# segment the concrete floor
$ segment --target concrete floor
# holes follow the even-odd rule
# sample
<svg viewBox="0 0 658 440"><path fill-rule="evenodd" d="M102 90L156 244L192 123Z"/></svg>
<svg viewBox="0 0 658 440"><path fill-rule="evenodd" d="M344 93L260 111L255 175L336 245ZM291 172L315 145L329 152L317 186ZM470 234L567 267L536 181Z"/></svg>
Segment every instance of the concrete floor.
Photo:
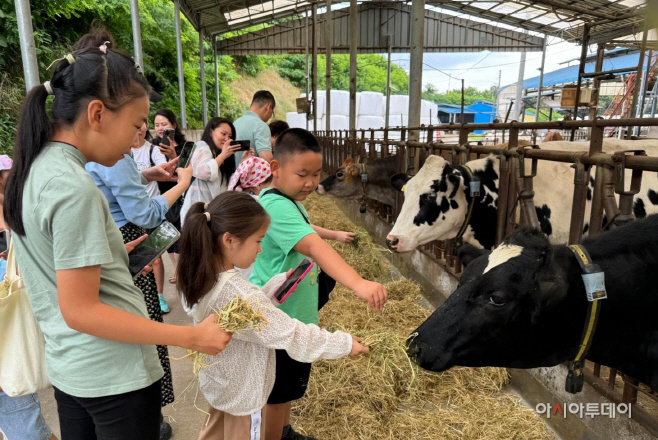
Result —
<svg viewBox="0 0 658 440"><path fill-rule="evenodd" d="M205 421L205 415L194 407L195 395L197 406L205 411L207 407L207 403L201 394L197 394L198 387L194 378L191 361L186 359L178 361L172 360L171 365L176 399L174 403L163 408L163 413L171 424L173 431L173 438L177 440L192 440L197 439L202 425ZM192 321L184 311L174 286L167 281L172 272L172 266L169 257L164 257L166 270L164 294L172 312L164 316L165 322L178 325L191 325ZM43 414L53 433L59 437L59 426L56 403L53 396L52 388L39 393ZM177 347L169 347L169 357L183 357L187 351ZM183 390L189 385L189 389L183 394Z"/></svg>

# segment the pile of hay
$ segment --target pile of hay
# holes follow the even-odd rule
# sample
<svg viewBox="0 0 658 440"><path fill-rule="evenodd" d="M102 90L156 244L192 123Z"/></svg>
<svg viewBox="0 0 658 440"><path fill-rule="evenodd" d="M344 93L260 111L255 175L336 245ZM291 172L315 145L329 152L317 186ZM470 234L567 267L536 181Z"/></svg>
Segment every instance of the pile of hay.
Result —
<svg viewBox="0 0 658 440"><path fill-rule="evenodd" d="M420 369L408 359L405 350L406 337L429 316L430 311L420 305L421 290L419 285L407 279L385 282L390 298L383 312L376 312L344 286L338 285L329 302L320 313L320 325L331 330L342 330L363 337L371 352L356 359L315 362L306 397L293 404L293 427L320 440L447 439L528 439L539 440L555 438L533 410L522 405L519 398L502 390L509 380L506 370L498 368L454 368L439 374ZM379 272L380 276L365 278L376 279L383 274L381 261L374 262L369 252L378 253L369 237L359 237L359 246L332 244L361 275ZM313 197L306 203L312 220L323 219L322 227L344 230L356 230L334 204L325 198ZM328 221L333 218L338 220L336 227ZM367 264L376 264L375 270Z"/></svg>
<svg viewBox="0 0 658 440"><path fill-rule="evenodd" d="M382 263L381 252L390 252L385 248L373 242L368 232L362 228L357 228L337 206L330 199L313 194L304 203L311 221L314 225L333 230L355 232L355 240L350 243L329 242L348 264L358 272L363 278L371 280L379 279L385 275L385 267Z"/></svg>

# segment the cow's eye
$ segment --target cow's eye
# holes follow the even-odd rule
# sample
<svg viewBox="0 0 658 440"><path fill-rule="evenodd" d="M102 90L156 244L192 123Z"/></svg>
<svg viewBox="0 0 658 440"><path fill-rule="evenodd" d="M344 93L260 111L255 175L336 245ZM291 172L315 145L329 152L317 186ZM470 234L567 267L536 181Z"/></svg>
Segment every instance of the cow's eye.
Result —
<svg viewBox="0 0 658 440"><path fill-rule="evenodd" d="M436 193L434 192L430 192L432 193L424 193L420 195L420 201L424 203L424 202L428 202L436 199Z"/></svg>
<svg viewBox="0 0 658 440"><path fill-rule="evenodd" d="M499 307L504 306L505 304L505 300L503 296L499 293L492 293L489 299L489 303L494 306Z"/></svg>
<svg viewBox="0 0 658 440"><path fill-rule="evenodd" d="M342 178L344 177L344 173L339 171L339 172L336 173L336 177L338 178Z"/></svg>

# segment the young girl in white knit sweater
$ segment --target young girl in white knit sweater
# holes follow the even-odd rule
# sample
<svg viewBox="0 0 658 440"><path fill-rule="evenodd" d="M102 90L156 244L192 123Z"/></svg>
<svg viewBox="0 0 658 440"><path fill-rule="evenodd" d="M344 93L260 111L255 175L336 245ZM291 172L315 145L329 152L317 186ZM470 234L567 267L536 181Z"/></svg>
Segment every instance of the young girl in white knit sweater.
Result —
<svg viewBox="0 0 658 440"><path fill-rule="evenodd" d="M262 410L273 387L275 375L275 349L285 349L294 360L308 363L318 359L333 359L365 353L369 350L360 344L360 340L344 332L331 333L314 325L306 325L277 309L265 292L273 292L286 279L284 274L261 289L247 281L233 267L246 268L254 262L261 249L260 243L269 225L269 217L259 203L246 193L224 192L208 204L198 203L190 207L182 233L178 271L178 288L196 324L237 296L248 297L259 304L268 322L261 330L236 333L224 351L217 355L204 358L205 363L212 366L199 370L199 383L202 393L210 405L210 419L201 432L199 440L261 440L264 436Z"/></svg>

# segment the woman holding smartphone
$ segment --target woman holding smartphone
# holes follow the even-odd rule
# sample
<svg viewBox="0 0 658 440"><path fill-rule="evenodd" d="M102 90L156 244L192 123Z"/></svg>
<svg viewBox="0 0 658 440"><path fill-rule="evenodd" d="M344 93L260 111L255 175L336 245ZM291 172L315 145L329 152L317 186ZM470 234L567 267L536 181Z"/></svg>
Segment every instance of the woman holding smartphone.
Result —
<svg viewBox="0 0 658 440"><path fill-rule="evenodd" d="M154 126L156 137L153 141L153 145L158 146L160 151L170 160L175 158L180 154L180 150L185 142L185 137L180 129L176 115L171 109L164 108L156 111L154 119ZM167 130L167 136L165 136L165 130ZM170 135L173 131L173 136Z"/></svg>
<svg viewBox="0 0 658 440"><path fill-rule="evenodd" d="M176 115L171 109L164 108L156 111L154 119L154 126L156 137L152 142L169 160L174 159L180 155L183 146L186 140L179 126ZM170 257L173 267L176 268L178 263L179 247L178 241L167 252ZM168 182L159 182L158 185L161 193L164 193L174 186ZM162 304L162 312L167 314L170 310L165 300ZM177 229L181 230L182 214L181 221L171 221ZM169 283L176 284L176 276L175 274L169 278ZM173 131L173 136L170 135Z"/></svg>
<svg viewBox="0 0 658 440"><path fill-rule="evenodd" d="M186 194L181 211L181 223L184 224L185 217L191 206L197 202L209 203L216 197L227 190L229 180L236 169L235 152L240 151L241 145L231 145L231 141L236 139L236 132L231 120L224 118L214 117L207 123L201 141L196 142L196 148L191 159L194 180Z"/></svg>
<svg viewBox="0 0 658 440"><path fill-rule="evenodd" d="M155 345L174 345L211 354L221 352L231 336L219 328L212 317L193 328L150 321L142 293L134 284L128 268L128 253L140 240L125 245L120 232L112 218L106 201L83 167L88 161L111 167L121 160L136 138L137 132L148 115L150 87L130 56L113 50L108 32L98 29L76 43L74 51L56 62L51 80L32 88L25 99L20 114L12 168L7 183L4 209L5 219L12 230L15 249L34 314L44 335L47 371L57 402L62 439L119 438L123 440L159 440L160 432L162 369Z"/></svg>

